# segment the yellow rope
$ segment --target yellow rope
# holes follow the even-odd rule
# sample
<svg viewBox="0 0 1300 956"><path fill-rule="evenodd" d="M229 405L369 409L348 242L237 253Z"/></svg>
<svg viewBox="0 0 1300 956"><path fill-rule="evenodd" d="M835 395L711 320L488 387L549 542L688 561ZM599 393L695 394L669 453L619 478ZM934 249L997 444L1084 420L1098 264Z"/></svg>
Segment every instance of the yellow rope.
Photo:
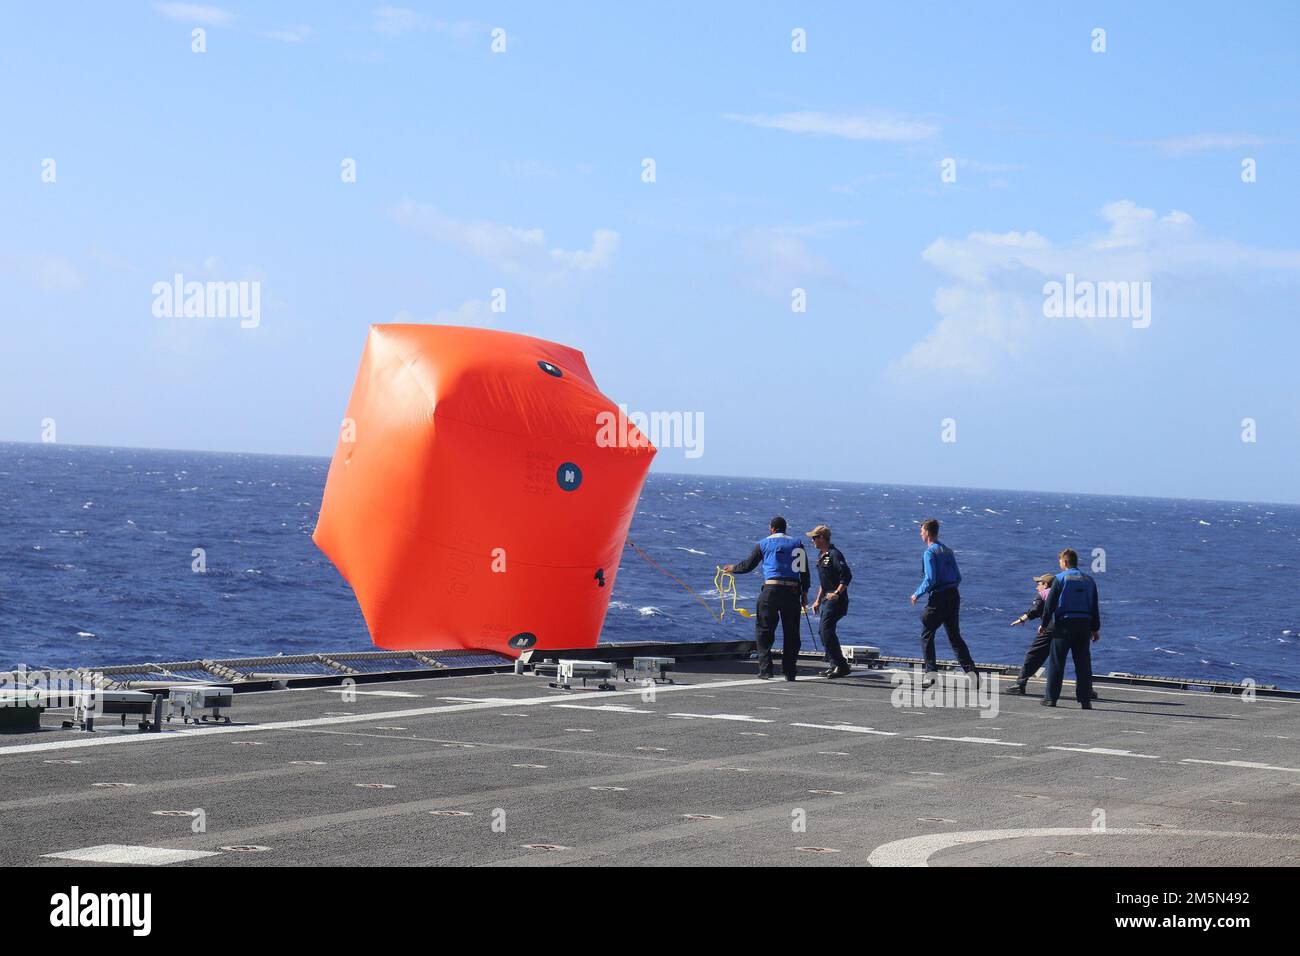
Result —
<svg viewBox="0 0 1300 956"><path fill-rule="evenodd" d="M721 566L717 566L714 580L715 588L719 594L721 602L721 610L718 616L720 621L725 615L727 594L731 595L732 610L739 615L746 617L754 617L753 613L737 605L738 597L735 576L732 572L725 571Z"/></svg>
<svg viewBox="0 0 1300 956"><path fill-rule="evenodd" d="M699 602L714 619L720 621L724 619L726 611L726 597L729 592L732 598L732 610L743 617L754 617L753 613L737 605L737 596L734 573L724 571L721 566L717 566L714 580L714 584L719 593L721 602L720 612L715 613L703 597L685 581L663 568L629 538L627 543L651 566L676 582Z"/></svg>

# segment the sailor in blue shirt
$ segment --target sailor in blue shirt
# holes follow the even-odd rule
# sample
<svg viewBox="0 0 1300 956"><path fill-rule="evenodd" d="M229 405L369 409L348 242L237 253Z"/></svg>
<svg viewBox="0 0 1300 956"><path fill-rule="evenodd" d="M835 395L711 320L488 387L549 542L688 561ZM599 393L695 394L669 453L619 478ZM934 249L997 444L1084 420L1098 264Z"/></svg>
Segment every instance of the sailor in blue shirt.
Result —
<svg viewBox="0 0 1300 956"><path fill-rule="evenodd" d="M959 624L960 595L958 587L961 579L954 552L938 540L939 522L933 518L923 521L919 535L927 547L923 555L923 580L910 600L914 607L922 597L926 602L921 614L923 629L921 639L927 685L932 682L937 674L935 636L942 625L959 664L966 673L978 676L969 650L960 633Z"/></svg>
<svg viewBox="0 0 1300 956"><path fill-rule="evenodd" d="M1050 630L1052 641L1046 676L1047 683L1043 705L1055 707L1061 693L1067 652L1072 657L1076 676L1075 696L1083 709L1092 709L1092 675L1089 643L1100 640L1099 594L1095 580L1078 569L1078 555L1074 549L1067 548L1059 553L1060 571L1045 602L1039 634L1046 635Z"/></svg>
<svg viewBox="0 0 1300 956"><path fill-rule="evenodd" d="M756 620L756 639L758 647L759 677L766 680L772 677L772 653L777 622L781 624L783 637L782 658L783 673L787 681L795 681L801 641L799 623L801 608L806 606L810 580L807 552L803 541L788 535L786 519L778 516L771 519L769 536L761 540L744 560L736 564L725 566L723 570L738 574L747 573L762 565L764 584L757 603Z"/></svg>

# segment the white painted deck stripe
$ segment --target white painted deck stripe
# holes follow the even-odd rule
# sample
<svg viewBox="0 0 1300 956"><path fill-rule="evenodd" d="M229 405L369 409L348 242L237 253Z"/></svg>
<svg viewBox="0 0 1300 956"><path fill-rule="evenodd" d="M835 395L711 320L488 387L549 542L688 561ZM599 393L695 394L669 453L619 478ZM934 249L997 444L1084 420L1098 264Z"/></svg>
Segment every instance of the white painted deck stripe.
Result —
<svg viewBox="0 0 1300 956"><path fill-rule="evenodd" d="M656 711L635 708L624 705L595 705L567 704L561 703L554 706L560 709L575 709L589 711L597 711L638 714L652 714Z"/></svg>
<svg viewBox="0 0 1300 956"><path fill-rule="evenodd" d="M914 735L911 739L916 739L957 742L1018 747L1024 747L1023 743L1005 741L993 738L977 737L953 737L933 735Z"/></svg>
<svg viewBox="0 0 1300 956"><path fill-rule="evenodd" d="M774 723L771 719L753 717L748 715L728 714L679 713L672 713L667 716L679 718L704 719L758 723Z"/></svg>
<svg viewBox="0 0 1300 956"><path fill-rule="evenodd" d="M1151 755L1136 753L1128 750L1096 747L1062 746L1057 745L1049 745L1046 749L1084 753L1089 754L1147 759L1162 759L1157 755Z"/></svg>
<svg viewBox="0 0 1300 956"><path fill-rule="evenodd" d="M1101 836L1182 837L1238 839L1252 839L1300 841L1300 836L1242 832L1166 829L1129 828L1098 830L1087 828L1025 828L1020 829L986 830L930 834L889 842L875 849L868 858L869 865L877 867L928 867L931 855L942 850L964 845L1027 837L1035 838L1070 837L1088 838Z"/></svg>
<svg viewBox="0 0 1300 956"><path fill-rule="evenodd" d="M825 724L803 723L792 723L790 726L814 729L831 730L863 734L886 736L898 736L898 732L888 732L876 730L871 728L844 724L829 725Z"/></svg>
<svg viewBox="0 0 1300 956"><path fill-rule="evenodd" d="M42 858L63 859L91 863L129 864L140 865L164 865L221 855L215 852L144 846L109 844L95 846L53 853L43 854Z"/></svg>
<svg viewBox="0 0 1300 956"><path fill-rule="evenodd" d="M1254 769L1300 773L1300 768L1277 766L1263 763L1237 760L1227 761L1220 761L1201 759L1187 758L1180 761L1182 763L1206 764L1245 769Z"/></svg>
<svg viewBox="0 0 1300 956"><path fill-rule="evenodd" d="M0 747L0 759L5 756L116 745L157 743L231 734L252 733L310 727L324 727L381 721L390 721L449 713L461 713L494 709L506 706L513 708L554 705L568 701L553 695L543 697L503 699L499 702L471 702L365 714L270 722L257 724L202 727L165 732L103 737L88 734L46 742ZM679 684L660 686L655 694L680 693L700 690L767 685L765 681L753 678L695 684ZM645 692L640 687L623 691L602 692L602 698L638 696ZM820 680L824 678L812 677L805 680Z"/></svg>

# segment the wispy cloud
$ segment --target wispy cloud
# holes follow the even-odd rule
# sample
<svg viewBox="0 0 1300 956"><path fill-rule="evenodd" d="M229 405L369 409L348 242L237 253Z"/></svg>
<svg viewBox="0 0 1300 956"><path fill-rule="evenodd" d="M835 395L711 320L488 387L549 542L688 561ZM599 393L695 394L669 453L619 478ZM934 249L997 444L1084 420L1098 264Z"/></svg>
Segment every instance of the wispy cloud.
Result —
<svg viewBox="0 0 1300 956"><path fill-rule="evenodd" d="M280 42L297 44L304 42L314 34L311 26L300 25L276 30L265 31L257 34L262 37Z"/></svg>
<svg viewBox="0 0 1300 956"><path fill-rule="evenodd" d="M408 8L389 6L375 8L373 30L387 35L395 36L428 28L430 20L426 15Z"/></svg>
<svg viewBox="0 0 1300 956"><path fill-rule="evenodd" d="M990 163L964 157L956 157L956 162L959 169L991 174L998 174L1010 172L1024 171L1027 167L1023 164L1007 163Z"/></svg>
<svg viewBox="0 0 1300 956"><path fill-rule="evenodd" d="M1214 151L1235 150L1288 142L1285 138L1269 137L1240 133L1198 133L1183 136L1149 140L1131 141L1130 145L1140 146L1154 149L1168 156L1177 157L1198 153Z"/></svg>
<svg viewBox="0 0 1300 956"><path fill-rule="evenodd" d="M431 204L404 199L394 208L394 219L405 227L507 269L525 271L591 271L608 267L619 244L619 233L606 229L594 229L590 249L573 251L547 247L544 232L539 228L523 228L486 220L461 220L447 215Z"/></svg>
<svg viewBox="0 0 1300 956"><path fill-rule="evenodd" d="M71 293L80 290L84 284L83 278L74 265L60 256L42 253L0 251L0 274L8 274L24 280L40 292L55 294Z"/></svg>
<svg viewBox="0 0 1300 956"><path fill-rule="evenodd" d="M497 316L487 301L480 299L465 300L458 308L438 310L431 320L432 324L477 327L489 327L495 325ZM422 324L429 321L406 309L402 309L392 316L391 322L405 324Z"/></svg>
<svg viewBox="0 0 1300 956"><path fill-rule="evenodd" d="M814 111L797 111L777 114L724 114L725 119L757 127L775 129L798 134L832 137L860 141L905 142L931 138L940 132L939 127L926 121L876 112L842 113L838 114Z"/></svg>
<svg viewBox="0 0 1300 956"><path fill-rule="evenodd" d="M742 271L742 282L762 295L786 297L790 295L792 289L813 281L836 282L842 279L830 263L809 249L806 240L820 233L803 231L798 227L751 227L737 231L734 237L734 251Z"/></svg>
<svg viewBox="0 0 1300 956"><path fill-rule="evenodd" d="M1038 353L1045 326L1042 289L1045 278L1058 281L1068 273L1093 281L1173 280L1172 288L1182 280L1203 284L1227 273L1278 269L1300 275L1300 250L1252 247L1227 238L1207 235L1187 212L1176 210L1162 215L1129 199L1103 205L1100 214L1107 227L1105 232L1056 244L1038 231L972 232L962 239L937 238L922 254L923 259L942 273L947 281L935 292L934 305L941 318L937 325L892 366L897 373L940 372L978 377L1005 371L1010 359ZM1119 326L1100 323L1079 328L1103 334Z"/></svg>
<svg viewBox="0 0 1300 956"><path fill-rule="evenodd" d="M867 224L866 220L857 219L847 220L822 220L805 224L768 227L768 231L779 234L802 237L822 237L847 230L858 228Z"/></svg>
<svg viewBox="0 0 1300 956"><path fill-rule="evenodd" d="M610 262L619 245L620 239L616 231L605 229L598 229L593 232L591 249L587 250L566 251L561 249L552 249L549 253L553 261L565 267L585 271L605 268Z"/></svg>
<svg viewBox="0 0 1300 956"><path fill-rule="evenodd" d="M452 21L433 18L419 11L404 7L390 6L382 6L375 9L373 28L376 32L390 36L398 36L409 33L430 30L449 35L457 39L465 39L484 31L483 25L474 21L462 20Z"/></svg>
<svg viewBox="0 0 1300 956"><path fill-rule="evenodd" d="M214 6L176 2L154 3L155 10L164 17L172 20L218 27L230 27L236 18L236 14L228 10Z"/></svg>

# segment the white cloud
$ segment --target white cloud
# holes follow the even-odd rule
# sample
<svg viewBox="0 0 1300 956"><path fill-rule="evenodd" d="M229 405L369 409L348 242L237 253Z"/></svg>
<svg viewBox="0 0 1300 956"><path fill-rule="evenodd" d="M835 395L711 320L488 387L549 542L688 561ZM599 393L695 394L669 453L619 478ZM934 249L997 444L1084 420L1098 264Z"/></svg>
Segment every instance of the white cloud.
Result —
<svg viewBox="0 0 1300 956"><path fill-rule="evenodd" d="M480 299L473 299L463 302L458 308L439 310L432 319L432 324L477 327L492 327L495 323L497 314L493 313L488 302ZM423 324L424 320L408 310L403 309L397 312L392 318L391 322L403 324Z"/></svg>
<svg viewBox="0 0 1300 956"><path fill-rule="evenodd" d="M1286 142L1288 140L1251 134L1198 133L1183 136L1141 141L1136 141L1131 144L1153 148L1169 156L1177 157L1200 152L1241 149Z"/></svg>
<svg viewBox="0 0 1300 956"><path fill-rule="evenodd" d="M591 250L581 250L570 252L559 249L551 250L550 255L554 261L566 267L586 271L606 268L619 244L619 233L606 229L597 229L593 233Z"/></svg>
<svg viewBox="0 0 1300 956"><path fill-rule="evenodd" d="M840 231L858 228L867 224L866 220L856 219L852 220L822 220L807 224L771 227L770 231L785 235L804 237L824 237Z"/></svg>
<svg viewBox="0 0 1300 956"><path fill-rule="evenodd" d="M155 10L164 17L172 20L218 27L230 27L237 16L233 12L217 7L205 5L176 2L154 3Z"/></svg>
<svg viewBox="0 0 1300 956"><path fill-rule="evenodd" d="M949 281L935 293L934 304L941 321L893 365L896 372L946 371L978 376L1010 367L1007 360L1019 356L1045 330L1042 289L1045 281L1060 281L1068 274L1093 281L1126 282L1161 280L1154 294L1158 298L1166 281L1202 282L1214 276L1244 271L1283 270L1300 274L1300 250L1271 249L1248 246L1230 239L1207 235L1188 213L1177 210L1161 215L1128 199L1105 204L1099 213L1108 228L1101 234L1080 237L1059 245L1035 231L997 233L972 232L963 239L938 238L921 255ZM1120 324L1084 320L1080 328L1111 335Z"/></svg>
<svg viewBox="0 0 1300 956"><path fill-rule="evenodd" d="M313 32L311 26L300 25L276 30L265 31L257 35L264 38L281 42L297 44L304 42L312 36Z"/></svg>
<svg viewBox="0 0 1300 956"><path fill-rule="evenodd" d="M485 33L487 29L485 25L476 21L461 20L457 21L434 20L433 27L436 31L453 37L458 40L466 40Z"/></svg>
<svg viewBox="0 0 1300 956"><path fill-rule="evenodd" d="M26 281L41 292L56 294L71 293L80 290L84 284L83 278L71 262L57 255L21 252L14 253L0 252L0 272L15 276Z"/></svg>
<svg viewBox="0 0 1300 956"><path fill-rule="evenodd" d="M375 21L373 27L375 31L391 36L395 36L418 30L426 29L430 22L428 17L416 11L407 8L388 6L381 6L374 11Z"/></svg>
<svg viewBox="0 0 1300 956"><path fill-rule="evenodd" d="M744 273L744 280L749 286L766 295L790 296L792 289L813 280L838 280L839 276L829 263L809 250L805 241L807 234L800 234L795 227L755 227L741 230L735 235L735 250Z"/></svg>
<svg viewBox="0 0 1300 956"><path fill-rule="evenodd" d="M964 157L955 157L958 169L991 174L1000 174L1010 172L1024 171L1027 167L1023 164L1003 163L990 163Z"/></svg>
<svg viewBox="0 0 1300 956"><path fill-rule="evenodd" d="M592 235L592 244L589 250L567 251L559 248L547 249L544 232L539 228L522 228L486 220L459 220L446 215L434 205L405 199L395 207L394 216L400 224L444 244L454 246L506 269L518 270L551 271L557 266L562 270L588 271L607 267L619 243L618 233L607 229L596 229Z"/></svg>
<svg viewBox="0 0 1300 956"><path fill-rule="evenodd" d="M758 127L776 129L799 134L826 136L852 140L896 142L922 140L939 134L939 127L925 121L879 113L852 113L836 114L814 111L798 111L778 114L724 114L725 119Z"/></svg>
<svg viewBox="0 0 1300 956"><path fill-rule="evenodd" d="M466 20L451 21L432 18L425 14L409 8L393 6L382 6L375 9L373 28L376 32L390 36L399 36L407 33L430 30L445 34L459 40L463 40L484 32L484 26L478 22Z"/></svg>
<svg viewBox="0 0 1300 956"><path fill-rule="evenodd" d="M1016 368L1014 360L1036 350L1036 338L1044 329L1040 303L1026 296L985 288L959 286L938 289L933 305L942 318L924 340L916 344L894 367L895 372L919 373L960 374L974 377L993 373L1000 368Z"/></svg>

